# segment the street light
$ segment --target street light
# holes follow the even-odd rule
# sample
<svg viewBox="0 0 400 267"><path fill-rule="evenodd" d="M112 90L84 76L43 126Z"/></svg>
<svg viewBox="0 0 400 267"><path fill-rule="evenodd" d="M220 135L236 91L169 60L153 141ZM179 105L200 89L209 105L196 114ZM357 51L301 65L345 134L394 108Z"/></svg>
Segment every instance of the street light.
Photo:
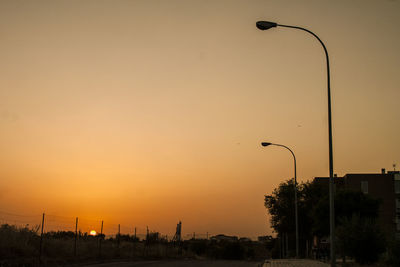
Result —
<svg viewBox="0 0 400 267"><path fill-rule="evenodd" d="M287 149L288 150L289 150L293 157L294 161L294 189L295 195L294 193L295 201L295 227L296 247L296 258L300 257L299 256L299 240L298 221L298 212L297 193L297 178L296 163L296 159L295 155L292 150L288 147L284 145L271 143L267 142L262 142L261 145L265 147L270 145L279 146Z"/></svg>
<svg viewBox="0 0 400 267"><path fill-rule="evenodd" d="M319 37L315 34L309 30L304 28L295 26L283 25L274 22L264 21L258 21L256 24L257 28L261 30L267 30L274 27L281 27L297 29L307 32L315 37L319 41L323 48L325 53L326 58L327 70L327 83L328 105L328 124L329 146L329 188L330 210L330 236L331 246L330 250L331 262L331 266L333 267L336 265L335 252L335 248L334 244L335 240L334 207L334 194L333 190L334 186L333 167L333 156L332 133L331 103L330 80L330 70L328 53L325 45Z"/></svg>

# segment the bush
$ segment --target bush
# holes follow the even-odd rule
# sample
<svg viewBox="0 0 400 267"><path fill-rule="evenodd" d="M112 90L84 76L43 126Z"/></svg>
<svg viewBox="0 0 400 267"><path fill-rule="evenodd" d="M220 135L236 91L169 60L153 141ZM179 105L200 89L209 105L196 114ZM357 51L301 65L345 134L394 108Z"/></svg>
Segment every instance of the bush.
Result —
<svg viewBox="0 0 400 267"><path fill-rule="evenodd" d="M388 249L388 257L387 264L390 266L400 266L400 240L394 240L389 244Z"/></svg>
<svg viewBox="0 0 400 267"><path fill-rule="evenodd" d="M362 219L358 216L352 216L352 219L343 218L337 229L338 244L339 252L344 256L349 256L354 258L357 263L364 264L371 264L376 262L379 260L379 256L385 251L385 241L384 236L379 229L378 225L373 220L367 219Z"/></svg>
<svg viewBox="0 0 400 267"><path fill-rule="evenodd" d="M207 246L207 244L208 240L191 240L189 244L189 249L196 254L200 256L206 254Z"/></svg>
<svg viewBox="0 0 400 267"><path fill-rule="evenodd" d="M37 255L39 246L39 237L35 230L25 227L19 228L15 226L11 226L7 224L5 224L0 227L0 259L17 259L25 257L33 257Z"/></svg>
<svg viewBox="0 0 400 267"><path fill-rule="evenodd" d="M239 260L244 258L245 254L245 250L243 246L238 242L227 242L223 245L222 254L223 255L221 255L223 259L235 260Z"/></svg>

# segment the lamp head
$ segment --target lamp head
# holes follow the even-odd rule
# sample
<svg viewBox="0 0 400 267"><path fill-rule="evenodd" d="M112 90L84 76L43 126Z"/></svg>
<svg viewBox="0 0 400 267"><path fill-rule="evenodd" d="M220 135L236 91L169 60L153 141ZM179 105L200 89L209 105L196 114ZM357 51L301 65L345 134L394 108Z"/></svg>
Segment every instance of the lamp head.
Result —
<svg viewBox="0 0 400 267"><path fill-rule="evenodd" d="M265 147L270 145L273 143L266 142L262 142L261 145Z"/></svg>
<svg viewBox="0 0 400 267"><path fill-rule="evenodd" d="M278 25L278 24L274 22L264 21L259 21L257 22L256 23L256 27L261 30L267 30L271 28L279 26Z"/></svg>

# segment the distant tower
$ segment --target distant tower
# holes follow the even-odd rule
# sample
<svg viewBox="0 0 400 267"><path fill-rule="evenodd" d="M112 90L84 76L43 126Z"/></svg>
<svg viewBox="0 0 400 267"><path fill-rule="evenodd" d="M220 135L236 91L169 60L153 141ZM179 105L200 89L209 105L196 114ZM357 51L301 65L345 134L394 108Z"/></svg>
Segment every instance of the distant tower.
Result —
<svg viewBox="0 0 400 267"><path fill-rule="evenodd" d="M395 172L396 170L396 163L393 163L393 166Z"/></svg>
<svg viewBox="0 0 400 267"><path fill-rule="evenodd" d="M175 241L180 242L181 240L182 223L180 220L179 223L178 223L176 228L176 232L174 236L173 241Z"/></svg>

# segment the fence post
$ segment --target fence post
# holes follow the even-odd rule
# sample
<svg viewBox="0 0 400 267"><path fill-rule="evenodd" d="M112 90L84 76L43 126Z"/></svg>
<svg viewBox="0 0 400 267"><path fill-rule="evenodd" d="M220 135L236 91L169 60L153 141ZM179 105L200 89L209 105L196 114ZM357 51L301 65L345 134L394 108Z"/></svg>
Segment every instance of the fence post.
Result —
<svg viewBox="0 0 400 267"><path fill-rule="evenodd" d="M120 247L120 223L118 226L118 235L117 244L119 250Z"/></svg>
<svg viewBox="0 0 400 267"><path fill-rule="evenodd" d="M147 256L148 252L149 240L149 229L147 225L146 227L146 239L144 247L143 255L146 256Z"/></svg>
<svg viewBox="0 0 400 267"><path fill-rule="evenodd" d="M77 234L78 224L78 217L76 217L75 233L74 248L74 257L78 256L77 255L77 236L78 232Z"/></svg>
<svg viewBox="0 0 400 267"><path fill-rule="evenodd" d="M133 247L132 252L132 257L136 256L135 255L136 247L136 226L134 229Z"/></svg>
<svg viewBox="0 0 400 267"><path fill-rule="evenodd" d="M41 265L42 253L43 239L44 225L45 213L43 213L42 219L41 232L40 241L39 256L39 265Z"/></svg>
<svg viewBox="0 0 400 267"><path fill-rule="evenodd" d="M101 246L102 242L103 230L103 220L101 223L101 232L99 236L99 258L101 258Z"/></svg>
<svg viewBox="0 0 400 267"><path fill-rule="evenodd" d="M117 254L119 258L120 255L120 224L118 224L118 228L117 243Z"/></svg>

